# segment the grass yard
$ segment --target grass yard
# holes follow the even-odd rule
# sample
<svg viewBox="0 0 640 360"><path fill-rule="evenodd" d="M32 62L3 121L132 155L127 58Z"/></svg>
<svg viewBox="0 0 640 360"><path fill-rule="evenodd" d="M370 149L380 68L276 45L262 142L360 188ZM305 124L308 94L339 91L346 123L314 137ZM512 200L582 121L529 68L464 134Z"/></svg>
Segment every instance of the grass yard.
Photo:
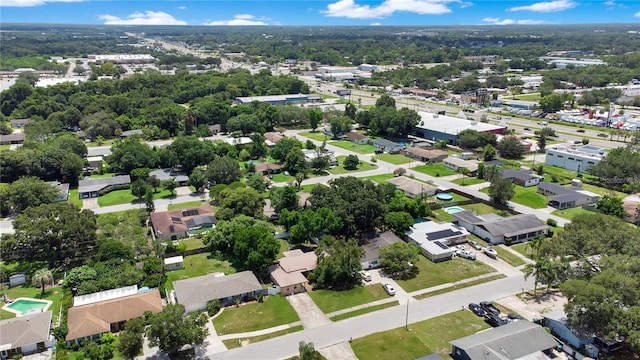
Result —
<svg viewBox="0 0 640 360"><path fill-rule="evenodd" d="M99 239L114 239L123 243L132 248L137 255L147 255L151 253L154 248L150 236L147 235L147 228L141 223L148 217L143 207L142 211L138 209L112 213L98 214L98 226L97 233Z"/></svg>
<svg viewBox="0 0 640 360"><path fill-rule="evenodd" d="M196 201L188 201L190 202L186 202L173 204L168 205L167 210L174 210L185 209L193 207L196 207L207 204L206 202Z"/></svg>
<svg viewBox="0 0 640 360"><path fill-rule="evenodd" d="M229 262L210 258L209 259L210 253L203 253L185 257L184 262L184 269L167 272L167 279L165 286L167 290L173 290L173 281L191 278L205 275L216 272L222 272L226 274L231 274L236 272L236 271Z"/></svg>
<svg viewBox="0 0 640 360"><path fill-rule="evenodd" d="M372 306L342 314L331 317L330 319L335 322L339 321L353 317L359 316L364 314L372 312L399 305L399 301L393 301L393 302L377 305Z"/></svg>
<svg viewBox="0 0 640 360"><path fill-rule="evenodd" d="M352 307L387 298L388 296L381 286L361 286L345 291L321 290L315 290L308 293L318 307L326 314L336 311ZM379 287L381 291L377 291L373 289L368 289L372 287Z"/></svg>
<svg viewBox="0 0 640 360"><path fill-rule="evenodd" d="M120 204L133 203L138 201L137 197L132 194L130 189L122 189L113 191L99 197L98 198L98 205L102 207ZM167 190L164 189L154 194L154 199L167 198L171 196L171 193ZM144 208L144 196L140 207Z"/></svg>
<svg viewBox="0 0 640 360"><path fill-rule="evenodd" d="M361 154L373 154L376 149L376 147L372 145L366 144L361 145L347 140L341 140L333 142L329 144L350 151L355 152Z"/></svg>
<svg viewBox="0 0 640 360"><path fill-rule="evenodd" d="M552 214L566 219L572 220L575 216L585 214L593 214L594 212L584 209L580 207L576 207L578 208L573 208L561 210L556 210L552 212Z"/></svg>
<svg viewBox="0 0 640 360"><path fill-rule="evenodd" d="M242 305L238 307L228 307L219 315L213 319L213 324L218 332L229 334L247 332L265 329L298 321L299 318L296 312L284 296L279 294L265 297L263 302L254 302Z"/></svg>
<svg viewBox="0 0 640 360"><path fill-rule="evenodd" d="M184 250L191 250L195 249L204 248L205 246L203 243L201 238L191 237L191 238L180 240L180 243L182 243L186 244L186 249Z"/></svg>
<svg viewBox="0 0 640 360"><path fill-rule="evenodd" d="M285 256L282 254L286 251L287 251L291 250L291 246L286 240L282 239L277 239L278 242L280 246L280 251L277 257L279 259Z"/></svg>
<svg viewBox="0 0 640 360"><path fill-rule="evenodd" d="M303 325L298 325L287 329L274 332L263 335L239 339L222 340L223 342L227 348L227 349L231 349L235 348L240 347L242 343L245 343L246 345L266 340L284 335L304 330Z"/></svg>
<svg viewBox="0 0 640 360"><path fill-rule="evenodd" d="M350 173L364 171L372 170L377 168L377 166L373 164L366 162L360 161L359 165L358 165L357 169L353 170L346 170L342 165L347 156L343 155L337 157L337 160L340 165L330 168L328 171L330 174L337 175Z"/></svg>
<svg viewBox="0 0 640 360"><path fill-rule="evenodd" d="M483 179L479 179L475 177L467 177L463 178L457 179L452 180L451 182L456 184L465 186L474 185L482 183L487 182L487 181Z"/></svg>
<svg viewBox="0 0 640 360"><path fill-rule="evenodd" d="M75 204L78 208L82 208L83 206L83 202L79 197L78 191L77 188L75 189L70 189L69 191L68 198L68 202Z"/></svg>
<svg viewBox="0 0 640 360"><path fill-rule="evenodd" d="M390 359L400 360L417 358L426 354L437 353L448 359L451 351L450 341L473 334L490 326L470 311L458 311L409 325L410 331L400 328L373 334L365 337L353 340L351 346L357 358L371 360L379 359L383 360Z"/></svg>
<svg viewBox="0 0 640 360"><path fill-rule="evenodd" d="M283 173L276 173L278 174L273 174L272 182L277 183L282 183L291 181L295 181L295 177L290 175L286 175Z"/></svg>
<svg viewBox="0 0 640 360"><path fill-rule="evenodd" d="M413 161L413 160L403 155L399 154L392 154L384 153L382 154L378 154L375 156L378 160L397 165L407 164Z"/></svg>
<svg viewBox="0 0 640 360"><path fill-rule="evenodd" d="M397 280L398 285L402 287L406 292L411 292L439 285L457 281L489 273L496 271L487 265L479 261L470 261L465 259L457 258L452 260L439 263L434 263L425 258L420 258L416 265L421 270L416 278L408 280Z"/></svg>
<svg viewBox="0 0 640 360"><path fill-rule="evenodd" d="M53 301L49 308L52 312L52 321L55 327L57 326L58 316L61 304L63 290L59 287L46 288L43 296L42 290L29 283L25 283L25 284L7 289L3 291L10 299L14 300L21 297L48 300ZM0 310L0 320L3 320L15 317L15 314L4 310ZM0 301L0 307L5 305Z"/></svg>
<svg viewBox="0 0 640 360"><path fill-rule="evenodd" d="M527 94L523 94L517 95L510 97L513 99L515 97L516 100L529 101L536 101L540 100L541 96L540 93L531 93ZM505 99L507 102L508 104L508 100L510 99Z"/></svg>
<svg viewBox="0 0 640 360"><path fill-rule="evenodd" d="M433 211L434 218L439 221L449 222L453 221L453 216L442 209L438 209L438 210Z"/></svg>
<svg viewBox="0 0 640 360"><path fill-rule="evenodd" d="M502 215L503 211L496 209L493 207L489 205L482 203L474 203L476 204L463 205L462 207L466 210L471 210L475 211L478 215L481 215L491 213L498 214Z"/></svg>
<svg viewBox="0 0 640 360"><path fill-rule="evenodd" d="M458 173L452 169L446 167L441 163L436 163L434 164L421 165L413 168L413 170L428 175L436 177L441 177L454 175Z"/></svg>
<svg viewBox="0 0 640 360"><path fill-rule="evenodd" d="M377 175L365 177L365 179L368 179L379 184L385 184L387 180L392 178L396 176L393 174L379 174L381 175Z"/></svg>
<svg viewBox="0 0 640 360"><path fill-rule="evenodd" d="M323 133L324 132L317 131L315 132L303 132L299 133L299 135L305 137L318 141L331 140L331 138Z"/></svg>
<svg viewBox="0 0 640 360"><path fill-rule="evenodd" d="M583 183L582 188L584 190L590 191L597 194L602 196L606 195L610 196L623 198L627 196L628 195L617 191L605 188Z"/></svg>
<svg viewBox="0 0 640 360"><path fill-rule="evenodd" d="M461 289L481 284L489 282L507 277L501 273L497 275L490 276L465 283L455 285L445 288L415 296L416 300L421 300L430 297Z"/></svg>
<svg viewBox="0 0 640 360"><path fill-rule="evenodd" d="M95 173L91 173L90 178L93 179L107 178L116 176L116 173L105 173L101 174Z"/></svg>
<svg viewBox="0 0 640 360"><path fill-rule="evenodd" d="M528 258L531 258L532 255L529 248L528 249L527 243L519 243L521 244L512 245L511 248L512 249L515 251Z"/></svg>
<svg viewBox="0 0 640 360"><path fill-rule="evenodd" d="M542 195L537 193L537 186L526 187L515 185L515 194L510 201L526 206L530 207L535 209L546 208L548 201L546 197Z"/></svg>
<svg viewBox="0 0 640 360"><path fill-rule="evenodd" d="M311 193L311 192L316 186L320 185L321 186L325 186L321 184L307 184L301 186L299 192L307 193Z"/></svg>

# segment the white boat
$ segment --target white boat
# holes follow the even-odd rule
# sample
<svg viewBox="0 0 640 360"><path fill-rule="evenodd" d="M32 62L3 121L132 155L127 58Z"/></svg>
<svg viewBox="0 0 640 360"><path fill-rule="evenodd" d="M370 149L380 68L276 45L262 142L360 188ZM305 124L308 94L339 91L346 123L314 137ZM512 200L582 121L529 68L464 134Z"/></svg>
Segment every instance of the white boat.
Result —
<svg viewBox="0 0 640 360"><path fill-rule="evenodd" d="M495 258L497 257L497 253L495 249L494 250L492 246L488 246L483 248L483 252L487 255L491 257Z"/></svg>

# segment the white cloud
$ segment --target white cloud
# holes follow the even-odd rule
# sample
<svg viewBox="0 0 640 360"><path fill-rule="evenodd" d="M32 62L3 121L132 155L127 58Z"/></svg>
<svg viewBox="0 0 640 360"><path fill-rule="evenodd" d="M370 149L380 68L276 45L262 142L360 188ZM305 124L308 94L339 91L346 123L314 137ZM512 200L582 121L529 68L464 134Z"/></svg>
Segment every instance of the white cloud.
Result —
<svg viewBox="0 0 640 360"><path fill-rule="evenodd" d="M186 10L188 8L185 6L179 6L178 9L182 10Z"/></svg>
<svg viewBox="0 0 640 360"><path fill-rule="evenodd" d="M474 3L468 2L461 2L460 4L460 8L466 8L474 5L472 4Z"/></svg>
<svg viewBox="0 0 640 360"><path fill-rule="evenodd" d="M161 11L150 11L148 10L143 13L139 12L132 13L125 18L119 18L121 17L106 14L99 17L103 21L105 25L188 25L185 21L175 19L172 15L166 13Z"/></svg>
<svg viewBox="0 0 640 360"><path fill-rule="evenodd" d="M509 19L505 19L501 20L498 18L487 17L482 19L484 24L497 25L533 25L548 24L548 22L542 20L524 19L519 20Z"/></svg>
<svg viewBox="0 0 640 360"><path fill-rule="evenodd" d="M571 0L555 0L555 1L535 3L531 5L514 7L507 9L510 11L523 11L546 12L555 12L567 10L573 8L579 4Z"/></svg>
<svg viewBox="0 0 640 360"><path fill-rule="evenodd" d="M213 21L203 24L206 25L219 26L223 25L236 26L265 25L269 25L260 19L255 19L255 16L248 14L236 14L233 19L229 20L223 20Z"/></svg>
<svg viewBox="0 0 640 360"><path fill-rule="evenodd" d="M640 12L638 12L634 14L634 17L639 17L640 19Z"/></svg>
<svg viewBox="0 0 640 360"><path fill-rule="evenodd" d="M80 2L85 0L2 0L0 3L0 7L31 7L44 5L50 3L62 2L63 3Z"/></svg>
<svg viewBox="0 0 640 360"><path fill-rule="evenodd" d="M607 0L609 1L605 1L603 4L606 6L612 6L616 5L614 0Z"/></svg>
<svg viewBox="0 0 640 360"><path fill-rule="evenodd" d="M373 22L375 23L371 23L370 26L379 26L383 25L379 22Z"/></svg>
<svg viewBox="0 0 640 360"><path fill-rule="evenodd" d="M423 15L426 14L435 15L451 13L451 9L447 5L450 3L463 3L459 0L384 0L379 6L361 5L357 4L352 0L338 0L337 2L329 4L323 13L329 17L339 17L359 19L384 18L392 15L397 12L409 12Z"/></svg>

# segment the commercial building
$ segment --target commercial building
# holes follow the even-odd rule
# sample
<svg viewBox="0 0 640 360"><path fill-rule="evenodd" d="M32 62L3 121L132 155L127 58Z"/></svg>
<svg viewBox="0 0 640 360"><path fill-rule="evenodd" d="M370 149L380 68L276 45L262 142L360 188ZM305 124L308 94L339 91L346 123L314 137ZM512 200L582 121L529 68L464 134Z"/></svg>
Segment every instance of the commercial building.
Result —
<svg viewBox="0 0 640 360"><path fill-rule="evenodd" d="M502 134L506 126L497 125L453 117L445 115L437 114L426 112L419 112L421 119L416 126L416 135L433 141L444 140L453 145L457 145L458 135L462 131L470 129L480 132L487 132L497 134Z"/></svg>
<svg viewBox="0 0 640 360"><path fill-rule="evenodd" d="M99 65L104 63L109 62L116 64L127 64L148 63L152 63L156 59L149 54L110 54L108 55L88 55L88 59L95 61L95 63Z"/></svg>
<svg viewBox="0 0 640 360"><path fill-rule="evenodd" d="M472 211L466 210L452 214L453 218L453 223L465 229L493 245L505 243L514 243L523 242L544 235L550 228L533 214L521 214L508 217L504 217L494 214L475 215Z"/></svg>
<svg viewBox="0 0 640 360"><path fill-rule="evenodd" d="M321 96L316 94L286 94L282 95L257 96L249 97L236 97L236 103L241 104L249 104L255 101L262 103L268 103L272 105L303 104L304 103L317 103L322 101Z"/></svg>
<svg viewBox="0 0 640 360"><path fill-rule="evenodd" d="M573 171L585 173L589 173L589 168L597 164L603 159L606 154L605 149L591 145L585 145L576 147L564 145L557 145L546 149L545 164Z"/></svg>

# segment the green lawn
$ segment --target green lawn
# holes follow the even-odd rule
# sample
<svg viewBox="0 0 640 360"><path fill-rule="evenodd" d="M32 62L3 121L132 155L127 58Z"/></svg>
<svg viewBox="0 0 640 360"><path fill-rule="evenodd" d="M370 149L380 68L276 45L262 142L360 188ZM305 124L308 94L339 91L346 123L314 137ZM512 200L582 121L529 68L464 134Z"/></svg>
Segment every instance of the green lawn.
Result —
<svg viewBox="0 0 640 360"><path fill-rule="evenodd" d="M318 141L331 140L331 138L320 131L315 131L317 132L303 132L299 133L299 135L305 137Z"/></svg>
<svg viewBox="0 0 640 360"><path fill-rule="evenodd" d="M79 197L78 191L77 188L75 189L70 189L69 191L68 198L68 202L75 204L78 208L82 208L83 204L83 202Z"/></svg>
<svg viewBox="0 0 640 360"><path fill-rule="evenodd" d="M530 249L528 248L527 243L519 243L521 244L516 244L511 246L511 250L512 249L516 251L522 255L526 257L531 258L532 254L530 253Z"/></svg>
<svg viewBox="0 0 640 360"><path fill-rule="evenodd" d="M453 216L442 209L438 209L438 210L433 211L434 217L436 220L440 221L449 222L453 221Z"/></svg>
<svg viewBox="0 0 640 360"><path fill-rule="evenodd" d="M474 185L486 182L487 181L483 179L479 179L475 177L466 177L463 179L464 178L456 179L452 180L451 182L456 184L465 186Z"/></svg>
<svg viewBox="0 0 640 360"><path fill-rule="evenodd" d="M331 317L331 320L335 322L340 321L345 319L362 315L368 313L399 305L399 301L394 301L388 303L377 305L372 306L342 314Z"/></svg>
<svg viewBox="0 0 640 360"><path fill-rule="evenodd" d="M112 191L102 196L98 197L98 205L102 207L107 206L137 202L138 199L132 194L130 189L124 189ZM164 189L154 194L154 199L167 198L171 196L171 193L167 190ZM141 206L144 207L144 199L143 197Z"/></svg>
<svg viewBox="0 0 640 360"><path fill-rule="evenodd" d="M191 202L187 202L172 204L168 205L167 209L170 210L174 210L185 209L195 207L208 204L206 202L196 201L189 201Z"/></svg>
<svg viewBox="0 0 640 360"><path fill-rule="evenodd" d="M541 96L540 93L532 93L528 94L525 94L515 95L515 99L517 100L528 101L536 101L540 100ZM513 96L508 99L505 99L508 104L508 100L513 98Z"/></svg>
<svg viewBox="0 0 640 360"><path fill-rule="evenodd" d="M452 260L439 263L434 263L425 258L420 258L416 265L421 270L416 278L408 280L397 280L398 285L402 287L406 292L411 292L443 284L457 281L489 273L496 271L487 265L479 261L471 261L464 259L456 258Z"/></svg>
<svg viewBox="0 0 640 360"><path fill-rule="evenodd" d="M408 164L413 160L401 154L392 154L385 153L381 154L374 155L378 160L382 161L396 165Z"/></svg>
<svg viewBox="0 0 640 360"><path fill-rule="evenodd" d="M409 325L409 332L404 327L373 334L365 337L353 340L351 346L357 358L361 359L374 360L378 359L383 360L391 359L398 360L408 360L417 358L429 353L437 353L446 358L450 358L451 348L450 341L473 334L481 330L491 327L470 311L457 311L451 313Z"/></svg>
<svg viewBox="0 0 640 360"><path fill-rule="evenodd" d="M278 174L273 174L272 182L276 183L280 183L292 181L295 181L295 177L290 175L286 175L283 173L276 173Z"/></svg>
<svg viewBox="0 0 640 360"><path fill-rule="evenodd" d="M502 212L501 211L489 205L482 203L476 203L474 204L464 205L460 207L462 207L466 210L471 210L475 211L478 215L488 214L489 213L499 214Z"/></svg>
<svg viewBox="0 0 640 360"><path fill-rule="evenodd" d="M446 167L441 163L436 163L434 164L430 164L418 166L413 168L415 171L436 177L447 176L458 174L454 170Z"/></svg>
<svg viewBox="0 0 640 360"><path fill-rule="evenodd" d="M206 246L203 243L201 238L191 237L191 238L180 240L180 243L182 243L186 244L186 249L184 250L189 250L203 248Z"/></svg>
<svg viewBox="0 0 640 360"><path fill-rule="evenodd" d="M561 210L556 210L552 212L552 214L566 219L572 220L575 216L583 214L593 214L593 212L582 208L580 207L575 207L577 208L573 208Z"/></svg>
<svg viewBox="0 0 640 360"><path fill-rule="evenodd" d="M365 179L368 179L379 184L385 184L387 180L392 178L396 176L393 174L379 174L381 175L377 175L365 177Z"/></svg>
<svg viewBox="0 0 640 360"><path fill-rule="evenodd" d="M358 165L357 169L353 170L346 170L342 165L347 156L343 155L337 157L337 160L340 165L330 168L328 171L330 174L337 175L356 172L372 170L377 168L377 166L373 164L366 162L360 161L359 165Z"/></svg>
<svg viewBox="0 0 640 360"><path fill-rule="evenodd" d="M367 144L362 145L346 140L335 141L330 143L330 145L336 146L349 151L355 152L361 154L372 154L376 150L375 146Z"/></svg>
<svg viewBox="0 0 640 360"><path fill-rule="evenodd" d="M235 339L223 340L223 342L228 349L236 348L241 346L241 343L250 344L255 343L273 338L295 332L301 331L305 328L301 325L297 325L299 326L294 326L287 329L269 333L268 334L251 337L239 339Z"/></svg>
<svg viewBox="0 0 640 360"><path fill-rule="evenodd" d="M498 257L507 263L514 267L517 267L526 264L526 263L523 259L504 248L507 245L500 245L492 247L497 251ZM468 240L474 240L478 242L483 247L489 245L485 241L472 234L468 236Z"/></svg>
<svg viewBox="0 0 640 360"><path fill-rule="evenodd" d="M515 194L510 201L536 209L546 208L548 201L546 197L542 195L537 193L537 186L525 187L515 185Z"/></svg>
<svg viewBox="0 0 640 360"><path fill-rule="evenodd" d="M55 326L57 324L59 311L60 309L63 290L59 287L46 288L43 296L41 288L37 288L32 284L26 283L22 285L10 288L3 291L10 299L14 300L21 297L48 300L52 301L52 305L48 309L52 311L52 321ZM3 320L15 317L15 314L4 310L0 310L0 320ZM0 301L0 306L4 306L4 303Z"/></svg>
<svg viewBox="0 0 640 360"><path fill-rule="evenodd" d="M345 291L321 290L315 290L308 293L318 307L326 314L343 309L348 308L386 298L389 296L383 291L381 292L374 289L368 289L376 286L361 286Z"/></svg>
<svg viewBox="0 0 640 360"><path fill-rule="evenodd" d="M318 184L305 184L307 185L302 185L299 190L299 192L310 193L313 189L314 188L319 185L321 186L325 186L324 185Z"/></svg>
<svg viewBox="0 0 640 360"><path fill-rule="evenodd" d="M10 150L10 146L12 145L0 145L0 152L4 151L8 151Z"/></svg>
<svg viewBox="0 0 640 360"><path fill-rule="evenodd" d="M167 290L173 290L173 281L191 278L205 275L216 272L222 272L226 274L231 274L236 272L236 271L229 262L210 258L209 259L210 253L203 253L185 257L184 262L184 269L167 272L167 279L165 286Z"/></svg>
<svg viewBox="0 0 640 360"><path fill-rule="evenodd" d="M136 209L119 212L107 213L98 215L98 226L97 233L99 239L115 239L125 244L129 247L133 249L136 255L147 255L151 253L155 247L152 243L150 236L147 234L147 230L143 223L147 216L146 212L143 207L143 210Z"/></svg>
<svg viewBox="0 0 640 360"><path fill-rule="evenodd" d="M107 178L111 177L116 176L116 173L105 173L101 174L95 173L91 173L90 178L93 179Z"/></svg>
<svg viewBox="0 0 640 360"><path fill-rule="evenodd" d="M247 332L265 329L298 321L299 318L296 312L284 296L279 294L265 297L263 303L255 302L242 305L238 307L228 307L219 315L213 320L213 324L219 333L228 334Z"/></svg>

